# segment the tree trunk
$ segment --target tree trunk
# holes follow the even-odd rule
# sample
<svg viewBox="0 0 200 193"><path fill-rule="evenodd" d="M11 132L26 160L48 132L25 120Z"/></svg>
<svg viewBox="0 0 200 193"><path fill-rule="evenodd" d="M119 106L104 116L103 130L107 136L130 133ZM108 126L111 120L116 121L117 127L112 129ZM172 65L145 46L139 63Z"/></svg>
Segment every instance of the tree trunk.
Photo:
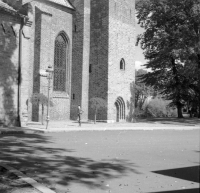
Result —
<svg viewBox="0 0 200 193"><path fill-rule="evenodd" d="M200 118L200 96L199 96L199 112L198 112L198 118ZM200 94L199 94L200 95Z"/></svg>
<svg viewBox="0 0 200 193"><path fill-rule="evenodd" d="M183 118L182 111L182 105L181 104L177 104L177 108L178 118Z"/></svg>
<svg viewBox="0 0 200 193"><path fill-rule="evenodd" d="M198 113L198 118L200 118L200 63L199 61L198 70L198 108L199 112Z"/></svg>
<svg viewBox="0 0 200 193"><path fill-rule="evenodd" d="M172 69L174 77L174 79L176 83L177 88L176 93L177 93L176 97L176 101L177 105L176 104L177 108L178 118L183 118L182 111L182 105L180 101L181 101L180 90L179 85L181 85L178 75L178 71L176 66L175 59L172 57L171 56Z"/></svg>
<svg viewBox="0 0 200 193"><path fill-rule="evenodd" d="M22 32L23 24L23 20L21 20L21 22L19 32L19 52L18 67L18 94L17 109L17 117L18 115L17 126L20 127L21 127L21 120L22 122L21 117L21 96L22 98L21 93L21 81L22 83L21 67L22 51Z"/></svg>
<svg viewBox="0 0 200 193"><path fill-rule="evenodd" d="M94 124L96 124L96 119L97 109L95 109L94 120Z"/></svg>
<svg viewBox="0 0 200 193"><path fill-rule="evenodd" d="M198 96L197 109L197 117L200 118L200 85L199 83L199 88L198 93L199 91Z"/></svg>
<svg viewBox="0 0 200 193"><path fill-rule="evenodd" d="M198 74L198 107L199 111L198 114L198 118L200 118L200 56L198 53L198 72L197 70Z"/></svg>
<svg viewBox="0 0 200 193"><path fill-rule="evenodd" d="M44 105L42 103L42 126L44 123Z"/></svg>

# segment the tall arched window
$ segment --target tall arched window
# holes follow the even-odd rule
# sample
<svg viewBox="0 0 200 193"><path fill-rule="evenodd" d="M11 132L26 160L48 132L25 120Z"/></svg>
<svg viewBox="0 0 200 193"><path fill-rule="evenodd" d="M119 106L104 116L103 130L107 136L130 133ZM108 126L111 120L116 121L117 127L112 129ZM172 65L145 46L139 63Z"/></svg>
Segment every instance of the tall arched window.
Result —
<svg viewBox="0 0 200 193"><path fill-rule="evenodd" d="M56 91L60 91L65 92L66 90L66 77L67 65L66 67L67 61L67 46L68 48L67 40L66 36L62 33L60 33L57 37L55 41L55 47L54 64L54 73L53 90Z"/></svg>

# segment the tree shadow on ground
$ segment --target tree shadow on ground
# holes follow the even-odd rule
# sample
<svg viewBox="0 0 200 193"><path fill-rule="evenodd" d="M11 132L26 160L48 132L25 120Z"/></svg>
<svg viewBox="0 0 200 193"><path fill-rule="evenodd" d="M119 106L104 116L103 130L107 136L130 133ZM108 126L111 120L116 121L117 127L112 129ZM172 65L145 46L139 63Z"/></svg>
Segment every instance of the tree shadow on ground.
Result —
<svg viewBox="0 0 200 193"><path fill-rule="evenodd" d="M133 172L134 173L139 174L135 168L134 170L135 164L130 163L126 160L112 159L98 161L88 158L70 156L70 154L76 150L71 149L67 149L58 148L54 147L54 143L52 138L44 135L30 134L25 134L23 135L0 135L0 148L1 154L0 161L3 163L15 168L19 170L28 176L34 179L40 183L43 183L50 188L55 189L56 185L58 184L66 187L73 183L78 183L93 189L95 188L106 189L104 181L123 177Z"/></svg>
<svg viewBox="0 0 200 193"><path fill-rule="evenodd" d="M157 122L165 124L186 124L191 125L189 124L193 125L196 124L200 125L200 119L196 118L186 118L180 119L176 118L172 118L168 117L170 118L156 118L142 119L138 119L137 122L147 122L152 123Z"/></svg>
<svg viewBox="0 0 200 193"><path fill-rule="evenodd" d="M13 192L28 193L32 192L33 193L42 193L41 191L37 190L29 184L21 179L20 177L11 172L5 168L0 166L0 193L9 193Z"/></svg>

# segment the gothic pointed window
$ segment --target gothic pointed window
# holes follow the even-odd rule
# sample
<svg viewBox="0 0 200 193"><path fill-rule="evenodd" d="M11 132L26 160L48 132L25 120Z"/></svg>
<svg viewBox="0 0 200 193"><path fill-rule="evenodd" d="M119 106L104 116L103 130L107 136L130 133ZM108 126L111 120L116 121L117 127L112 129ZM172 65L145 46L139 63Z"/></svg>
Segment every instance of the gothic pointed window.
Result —
<svg viewBox="0 0 200 193"><path fill-rule="evenodd" d="M55 45L54 62L54 77L53 86L53 90L56 91L66 92L67 87L66 83L67 83L67 46L67 40L64 34L62 34L62 33L58 35L55 41Z"/></svg>
<svg viewBox="0 0 200 193"><path fill-rule="evenodd" d="M125 70L125 60L122 58L120 62L120 68L121 70Z"/></svg>

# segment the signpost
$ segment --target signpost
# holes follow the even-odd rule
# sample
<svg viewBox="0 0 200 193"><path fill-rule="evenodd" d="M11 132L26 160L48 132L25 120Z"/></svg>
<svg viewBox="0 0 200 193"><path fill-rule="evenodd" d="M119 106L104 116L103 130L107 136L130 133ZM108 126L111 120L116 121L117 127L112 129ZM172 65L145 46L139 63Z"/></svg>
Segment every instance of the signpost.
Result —
<svg viewBox="0 0 200 193"><path fill-rule="evenodd" d="M49 114L50 100L50 94L51 80L53 77L53 73L54 71L51 66L47 66L49 67L45 70L40 70L40 76L45 77L47 77L48 81L48 98L47 111L47 115L46 122L47 120L46 129L48 129L48 125L50 120Z"/></svg>

